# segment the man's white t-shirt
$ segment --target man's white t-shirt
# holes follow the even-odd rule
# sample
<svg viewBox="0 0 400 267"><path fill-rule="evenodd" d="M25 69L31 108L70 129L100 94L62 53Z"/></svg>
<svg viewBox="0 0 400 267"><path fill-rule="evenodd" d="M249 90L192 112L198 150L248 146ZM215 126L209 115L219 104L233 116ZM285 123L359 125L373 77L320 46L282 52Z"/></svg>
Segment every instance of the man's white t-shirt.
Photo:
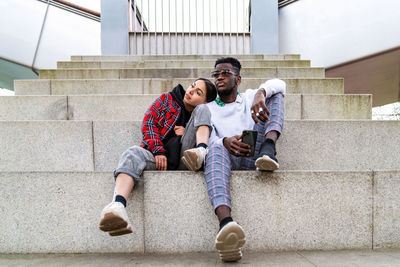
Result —
<svg viewBox="0 0 400 267"><path fill-rule="evenodd" d="M242 134L243 130L253 130L255 123L251 116L251 111L250 109L253 104L254 98L255 95L260 88L264 88L266 92L266 97L269 97L274 94L279 93L286 94L286 83L279 79L271 79L260 85L259 89L248 89L243 93L238 93L236 100L231 103L226 103L222 106L218 105L216 101L211 102L207 104L211 113L211 123L213 128L210 136L209 145L215 142L222 143L223 138Z"/></svg>

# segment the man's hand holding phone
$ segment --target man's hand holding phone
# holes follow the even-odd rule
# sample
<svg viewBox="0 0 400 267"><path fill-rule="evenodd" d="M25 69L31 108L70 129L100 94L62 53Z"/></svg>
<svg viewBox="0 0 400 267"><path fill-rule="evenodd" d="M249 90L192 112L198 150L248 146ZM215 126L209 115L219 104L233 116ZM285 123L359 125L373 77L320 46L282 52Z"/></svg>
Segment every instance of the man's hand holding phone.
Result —
<svg viewBox="0 0 400 267"><path fill-rule="evenodd" d="M243 139L242 138L242 135L235 135L237 136L227 137L223 139L223 143L225 147L228 151L231 154L238 157L246 157L250 155L251 151L251 146L239 140Z"/></svg>

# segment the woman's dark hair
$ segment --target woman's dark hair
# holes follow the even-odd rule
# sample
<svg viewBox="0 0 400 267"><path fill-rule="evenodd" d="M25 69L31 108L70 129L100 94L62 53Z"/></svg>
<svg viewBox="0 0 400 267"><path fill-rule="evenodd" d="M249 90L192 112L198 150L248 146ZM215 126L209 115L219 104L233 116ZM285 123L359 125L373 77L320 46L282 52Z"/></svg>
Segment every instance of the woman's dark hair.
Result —
<svg viewBox="0 0 400 267"><path fill-rule="evenodd" d="M199 78L195 80L201 80L205 82L206 88L206 101L209 102L213 101L215 100L217 95L217 91L215 86L214 83L207 79L203 78Z"/></svg>
<svg viewBox="0 0 400 267"><path fill-rule="evenodd" d="M231 57L222 57L224 58L220 58L215 62L214 69L218 64L225 63L229 63L238 71L238 75L240 75L241 65L239 61L235 58Z"/></svg>

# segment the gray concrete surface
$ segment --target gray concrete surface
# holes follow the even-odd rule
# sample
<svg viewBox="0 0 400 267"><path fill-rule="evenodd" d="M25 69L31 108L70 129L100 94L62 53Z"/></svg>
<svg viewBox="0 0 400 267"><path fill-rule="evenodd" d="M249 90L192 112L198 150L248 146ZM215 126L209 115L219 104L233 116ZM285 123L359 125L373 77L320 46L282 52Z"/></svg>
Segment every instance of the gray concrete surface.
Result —
<svg viewBox="0 0 400 267"><path fill-rule="evenodd" d="M370 248L372 243L372 211L371 207L372 195L371 173L311 172L282 172L268 173L237 171L232 174L231 181L233 216L242 226L246 233L246 243L243 249L252 251L265 250L322 249L355 248ZM188 175L184 172L162 172L145 172L144 178L145 188L144 198L145 204L146 252L161 252L172 253L198 251L212 251L218 223L214 215L208 199L203 173Z"/></svg>
<svg viewBox="0 0 400 267"><path fill-rule="evenodd" d="M125 56L121 55L109 56L82 55L75 55L71 56L71 61L103 61L107 60L114 61L131 61L154 60L177 60L181 59L192 60L215 60L221 57L227 57L233 55L225 55L222 54L218 55L135 55ZM234 55L237 59L242 60L296 60L300 59L300 55L296 54L282 54L264 55L245 54L241 55Z"/></svg>
<svg viewBox="0 0 400 267"><path fill-rule="evenodd" d="M99 94L159 94L169 91L178 84L182 84L185 89L195 80L192 78L178 78L168 79L144 78L142 79L111 79L107 80L93 79L70 79L48 80L44 79L32 80L15 80L14 85L16 95L68 95ZM287 94L344 94L343 79L337 78L332 78L320 79L316 78L300 79L292 78L294 79L284 79L287 85ZM241 84L238 90L243 91L247 88L258 88L266 79L252 78L242 78Z"/></svg>
<svg viewBox="0 0 400 267"><path fill-rule="evenodd" d="M374 175L374 248L378 248L395 247L400 248L400 194L399 196L400 188L400 171L395 172L376 172Z"/></svg>
<svg viewBox="0 0 400 267"><path fill-rule="evenodd" d="M400 121L325 121L289 120L284 123L283 133L277 144L277 155L281 169L290 170L399 170L400 148L397 143L400 138ZM141 139L140 128L141 122L94 122L96 171L109 171L114 169L121 154L128 146L140 144Z"/></svg>
<svg viewBox="0 0 400 267"><path fill-rule="evenodd" d="M0 171L61 171L74 170L89 171L94 170L93 149L92 122L56 121L0 121Z"/></svg>
<svg viewBox="0 0 400 267"><path fill-rule="evenodd" d="M301 103L302 107L301 112L301 119L311 119L315 120L326 119L360 119L360 120L372 118L372 95L350 94L346 94L342 95L301 95ZM287 97L285 100L285 108L287 107L286 103ZM293 119L289 117L286 119Z"/></svg>
<svg viewBox="0 0 400 267"><path fill-rule="evenodd" d="M206 67L211 67L215 65L215 60L173 60L175 61L167 60L153 60L149 61L63 61L57 62L57 68L76 68L80 69L85 68L98 68L102 69L119 68L183 68ZM260 60L254 61L246 60L241 62L242 67L310 67L310 60Z"/></svg>
<svg viewBox="0 0 400 267"><path fill-rule="evenodd" d="M394 267L400 265L400 250L337 250L335 251L309 251L275 252L263 253L259 252L249 253L244 253L242 260L236 263L224 263L219 260L217 253L195 253L173 254L135 254L131 253L121 254L116 253L110 254L0 254L0 265L7 266L111 266L131 266L133 265L146 266L238 266L242 265L249 266L278 267L291 267L295 266L302 267L352 267L356 266L369 267Z"/></svg>
<svg viewBox="0 0 400 267"><path fill-rule="evenodd" d="M213 244L218 227L218 223L208 198L203 172L198 173L177 171L162 172L158 171L145 171L143 178L128 200L128 213L135 233L121 237L111 237L97 228L101 209L112 200L114 179L111 172L0 172L0 208L3 218L0 222L0 253L65 253L120 252L171 253L209 251L214 251ZM324 172L302 171L278 171L273 173L250 171L233 171L231 181L233 216L243 227L246 233L247 242L244 247L244 251L267 251L282 250L371 248L373 243L372 229L388 223L381 221L373 221L373 209L372 205L374 188L372 172ZM398 246L400 242L388 238L390 234L395 235L400 224L397 220L383 238L391 242L393 247ZM375 206L391 205L389 201L375 199ZM395 179L390 179L386 184L391 185Z"/></svg>
<svg viewBox="0 0 400 267"><path fill-rule="evenodd" d="M68 112L67 96L0 96L0 120L64 120L68 119L67 110Z"/></svg>
<svg viewBox="0 0 400 267"><path fill-rule="evenodd" d="M91 121L116 120L125 121L142 120L145 112L148 108L159 95L87 95L81 96L77 95L63 96L0 96L0 120L84 120ZM285 97L285 120L302 119L327 119L371 119L372 95L311 95L287 94Z"/></svg>
<svg viewBox="0 0 400 267"><path fill-rule="evenodd" d="M161 78L188 78L209 77L213 68L178 68L144 69L139 68L135 69L53 69L43 69L39 71L39 75L40 79L115 79L138 78L150 78L154 77ZM241 73L242 77L255 78L325 78L325 70L322 68L284 68L242 68Z"/></svg>
<svg viewBox="0 0 400 267"><path fill-rule="evenodd" d="M66 253L111 252L135 252L140 253L144 252L143 199L143 186L139 186L130 197L127 211L130 215L130 219L133 227L133 233L119 238L112 237L98 229L100 214L104 206L111 202L113 195L114 179L111 173L73 172L0 172L0 208L2 216L0 223L1 234L0 239L0 252L5 253L51 253L55 252Z"/></svg>
<svg viewBox="0 0 400 267"><path fill-rule="evenodd" d="M122 152L130 146L141 144L141 121L101 121L93 122L77 121L14 121L10 122L0 121L0 151L7 151L0 154L0 171L80 171L85 170L110 171L114 169ZM286 120L281 138L277 142L277 155L281 169L286 170L389 170L399 170L400 148L397 143L400 138L400 121L376 121L330 120L324 121L302 120Z"/></svg>

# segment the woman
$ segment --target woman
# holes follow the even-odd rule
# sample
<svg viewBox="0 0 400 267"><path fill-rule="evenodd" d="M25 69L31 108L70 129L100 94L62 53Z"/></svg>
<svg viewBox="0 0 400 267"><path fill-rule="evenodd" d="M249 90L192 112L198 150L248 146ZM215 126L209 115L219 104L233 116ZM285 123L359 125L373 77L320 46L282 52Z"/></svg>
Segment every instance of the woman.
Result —
<svg viewBox="0 0 400 267"><path fill-rule="evenodd" d="M113 173L116 180L115 185L113 201L104 208L101 214L99 228L113 236L132 233L132 229L125 209L127 200L134 186L138 183L143 170L163 170L186 169L184 163L192 170L198 170L203 162L205 157L211 126L211 115L207 106L202 104L213 101L217 94L215 86L211 81L200 77L185 91L181 85L176 86L171 92L165 93L156 99L146 112L143 120L142 129L143 138L140 146L133 146L123 153L117 168ZM184 151L185 156L179 161Z"/></svg>

